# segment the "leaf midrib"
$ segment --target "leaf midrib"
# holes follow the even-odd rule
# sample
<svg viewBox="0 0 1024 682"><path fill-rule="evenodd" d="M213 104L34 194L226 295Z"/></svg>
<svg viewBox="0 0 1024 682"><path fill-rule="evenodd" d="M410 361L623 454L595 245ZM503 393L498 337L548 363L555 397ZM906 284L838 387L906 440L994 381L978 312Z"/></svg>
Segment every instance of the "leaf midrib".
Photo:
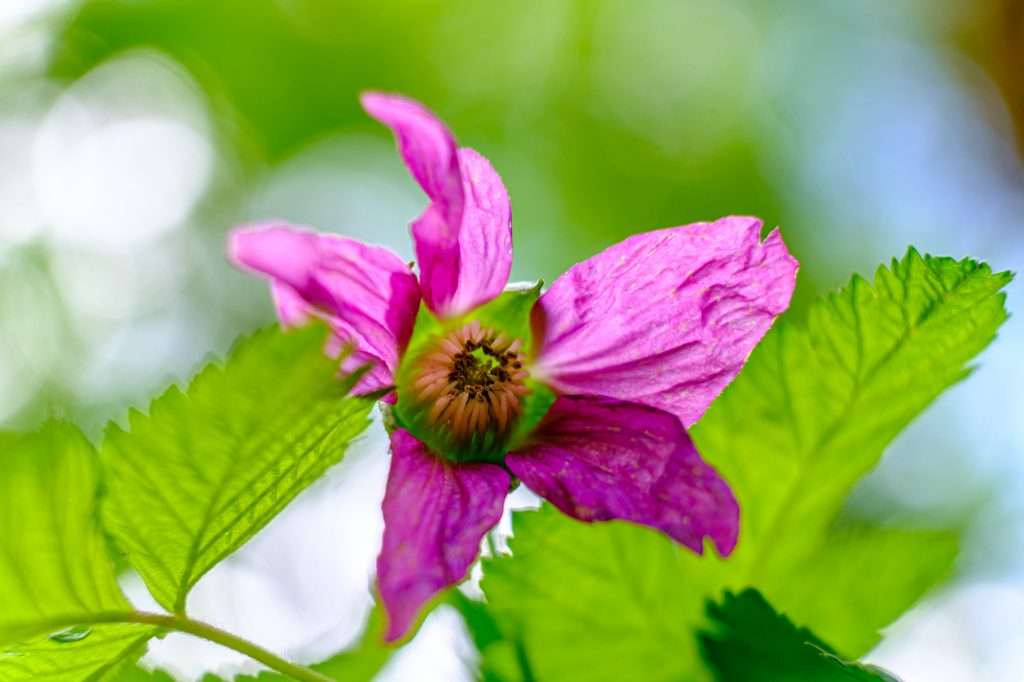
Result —
<svg viewBox="0 0 1024 682"><path fill-rule="evenodd" d="M756 571L762 566L771 545L763 540L775 536L785 516L784 511L806 483L811 473L815 471L817 460L807 457L809 453L820 452L831 439L835 437L862 393L864 386L870 383L882 368L890 362L898 350L908 343L912 335L931 317L935 310L946 304L955 292L976 276L981 270L972 270L952 286L942 291L939 297L926 308L913 324L906 324L904 332L885 354L860 380L856 381L842 411L819 436L812 447L800 453L800 458L804 465L795 481L790 485L773 515L773 520L766 533L760 538L762 543L756 554L756 558L750 565L752 571ZM907 293L906 278L898 277L903 284L902 300L906 301ZM932 273L937 275L926 260L925 265ZM874 287L872 287L873 298L878 297Z"/></svg>
<svg viewBox="0 0 1024 682"><path fill-rule="evenodd" d="M221 484L205 510L203 520L198 530L193 536L189 552L183 568L173 609L175 613L183 614L188 593L198 578L194 574L200 558L210 546L205 537L213 521L218 515L222 499L227 487ZM334 425L299 455L293 458L293 463L304 460L312 450L316 449L346 423L348 415L339 409L340 414ZM243 462L244 458L237 457L232 459L220 478L220 482L231 479L237 469ZM223 528L222 533L236 526L244 514L238 514ZM287 476L289 468L285 467L279 476L274 478L274 486ZM232 449L235 453L242 449L245 439L244 434ZM249 509L265 497L265 492L246 508ZM215 563L231 553L232 549L215 558ZM263 418L269 414L271 410L261 410L259 414ZM273 466L273 461L265 463L264 471ZM290 445L300 438L301 435L289 439ZM252 423L261 423L264 419L254 419Z"/></svg>

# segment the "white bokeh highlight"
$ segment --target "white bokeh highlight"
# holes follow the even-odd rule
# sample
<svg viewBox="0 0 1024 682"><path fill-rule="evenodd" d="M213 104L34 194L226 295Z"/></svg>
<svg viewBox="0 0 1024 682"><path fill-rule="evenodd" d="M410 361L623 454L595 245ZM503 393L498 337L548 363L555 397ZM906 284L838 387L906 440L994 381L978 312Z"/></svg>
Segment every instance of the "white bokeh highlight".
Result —
<svg viewBox="0 0 1024 682"><path fill-rule="evenodd" d="M121 55L90 72L62 94L48 114L36 138L32 167L33 189L43 211L43 219L56 242L118 252L138 246L174 230L184 222L207 186L212 171L213 155L203 109L194 87L175 64L152 52Z"/></svg>

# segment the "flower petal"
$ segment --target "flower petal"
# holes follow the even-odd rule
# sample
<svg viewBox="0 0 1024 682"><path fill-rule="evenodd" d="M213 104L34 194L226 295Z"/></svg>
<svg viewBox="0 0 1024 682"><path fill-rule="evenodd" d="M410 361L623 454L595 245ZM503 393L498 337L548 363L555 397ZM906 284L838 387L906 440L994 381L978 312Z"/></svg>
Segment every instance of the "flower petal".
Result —
<svg viewBox="0 0 1024 682"><path fill-rule="evenodd" d="M414 622L421 607L442 589L464 579L478 552L482 538L500 519L510 483L510 475L499 466L483 463L454 463L443 460L405 430L399 428L391 436L392 462L383 505L385 528L381 553L377 562L379 591L388 616L387 641L393 641L403 637Z"/></svg>
<svg viewBox="0 0 1024 682"><path fill-rule="evenodd" d="M780 313L789 306L799 263L790 255L777 230L760 242L761 220L731 216L712 223L700 223L636 235L569 269L538 301L531 313L535 339L540 339L535 371L562 393L601 395L647 404L676 414L687 428L697 421L712 401L739 372L750 353Z"/></svg>
<svg viewBox="0 0 1024 682"><path fill-rule="evenodd" d="M300 324L313 315L323 318L335 331L336 341L328 350L337 355L345 345L352 345L355 351L346 361L346 368L369 361L375 364L357 387L358 392L368 392L391 385L400 354L410 337L420 301L417 280L404 262L389 250L331 234L319 234L278 222L233 229L228 238L228 254L231 261L243 269L269 278L280 319L287 327Z"/></svg>
<svg viewBox="0 0 1024 682"><path fill-rule="evenodd" d="M445 316L453 308L450 304L458 290L461 256L459 244L449 222L446 221L436 204L432 204L411 225L417 262L419 267L421 292L423 300L432 311L441 316Z"/></svg>
<svg viewBox="0 0 1024 682"><path fill-rule="evenodd" d="M460 265L457 289L448 305L453 313L465 312L485 303L499 295L508 283L513 255L510 199L501 179L488 160L473 149L460 147L458 154L463 182L465 202L459 235Z"/></svg>
<svg viewBox="0 0 1024 682"><path fill-rule="evenodd" d="M680 421L672 414L643 405L590 396L559 396L534 435L532 444L506 456L506 465L525 485L568 515L586 522L620 519L654 527L701 555L705 536L711 538L722 555L728 555L736 545L739 507L727 484L700 457Z"/></svg>
<svg viewBox="0 0 1024 682"><path fill-rule="evenodd" d="M444 124L428 109L419 102L403 96L385 93L366 92L360 98L363 108L374 118L392 130L396 138L400 152L411 173L427 195L439 208L443 218L456 224L462 209L463 185L459 167L456 141Z"/></svg>
<svg viewBox="0 0 1024 682"><path fill-rule="evenodd" d="M393 131L405 163L432 203L412 226L424 300L430 309L441 316L458 315L484 303L501 293L508 280L512 257L511 212L509 197L499 176L487 160L472 149L458 147L451 133L426 107L408 98L382 93L365 93L360 100L367 112Z"/></svg>

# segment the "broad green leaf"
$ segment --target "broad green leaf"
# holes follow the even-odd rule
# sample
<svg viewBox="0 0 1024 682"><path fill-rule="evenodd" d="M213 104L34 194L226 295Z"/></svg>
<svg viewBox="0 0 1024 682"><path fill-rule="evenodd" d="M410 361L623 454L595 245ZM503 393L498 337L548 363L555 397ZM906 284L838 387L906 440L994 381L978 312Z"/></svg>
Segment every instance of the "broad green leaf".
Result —
<svg viewBox="0 0 1024 682"><path fill-rule="evenodd" d="M136 660L144 653L148 640L158 632L155 628L133 624L116 623L76 627L67 630L65 636L43 637L17 647L7 654L0 653L0 678L6 682L109 682L120 679L120 671L131 668Z"/></svg>
<svg viewBox="0 0 1024 682"><path fill-rule="evenodd" d="M482 586L491 612L503 637L523 644L522 656L536 679L570 681L642 679L651 682L674 682L691 679L699 666L694 631L703 610L703 589L685 578L690 564L697 562L689 553L654 530L623 523L586 525L566 518L552 506L544 505L539 511L518 512L514 517L515 536L509 541L513 557L485 560ZM485 664L508 673L507 652L493 646L482 651ZM519 682L522 678L509 674L502 682Z"/></svg>
<svg viewBox="0 0 1024 682"><path fill-rule="evenodd" d="M225 364L212 364L195 377L185 392L173 387L151 403L148 415L132 410L127 430L111 424L101 451L108 471L104 513L105 525L159 603L171 611L182 613L189 590L208 570L247 541L297 495L342 458L349 443L367 427L371 400L347 396L354 379L338 380L336 363L323 355L324 329L315 326L285 335L275 328L263 331L238 344Z"/></svg>
<svg viewBox="0 0 1024 682"><path fill-rule="evenodd" d="M699 450L730 482L740 502L742 524L738 548L726 562L709 552L701 559L647 529L616 523L589 526L562 519L550 509L516 515L511 557L486 562L483 587L501 628L522 637L531 667L539 679L580 680L640 676L646 679L695 679L701 668L692 633L703 622L703 600L716 597L725 588L756 587L799 622L807 622L846 656L859 656L877 640L877 633L948 572L956 552L949 535L873 528L843 529L833 525L854 483L876 464L886 444L943 390L968 374L967 363L989 343L1006 315L1001 290L1011 278L972 261L924 257L911 250L905 258L877 272L873 286L861 278L813 306L807 328L780 322L753 353L747 367L692 431Z"/></svg>
<svg viewBox="0 0 1024 682"><path fill-rule="evenodd" d="M1006 315L1001 289L1011 280L1008 273L993 274L986 264L925 256L911 250L905 258L877 271L873 285L856 275L847 287L812 306L807 330L783 324L757 348L746 370L692 431L697 445L733 485L742 509L741 545L730 563L734 586L757 585L769 600L798 620L806 622L848 656L862 655L877 639L877 633L924 592L921 575L944 576L954 557L951 551L932 551L908 562L903 551L885 556L876 554L873 570L865 576L858 546L828 532L853 485L877 463L887 443L944 390L969 374L969 361L990 343ZM876 599L890 602L882 609L861 597L872 588L840 592L833 597L833 614L859 615L823 620L818 595L840 580L852 583L878 575L879 587L904 588L888 593L875 592ZM825 555L840 573L813 571ZM931 557L935 562L923 573L920 560Z"/></svg>
<svg viewBox="0 0 1024 682"><path fill-rule="evenodd" d="M534 678L529 663L522 638L513 633L501 631L499 624L484 603L470 599L457 589L449 593L447 600L463 617L480 657L477 679L483 682L533 682Z"/></svg>
<svg viewBox="0 0 1024 682"><path fill-rule="evenodd" d="M788 573L757 580L756 575L750 582L781 596L794 616L824 632L820 625L837 636L829 642L848 655L862 655L878 642L878 629L894 621L909 608L931 587L941 582L949 575L958 552L958 539L954 533L900 528L883 528L867 525L840 529L828 534L814 552L808 552ZM829 597L824 599L816 589L828 590Z"/></svg>
<svg viewBox="0 0 1024 682"><path fill-rule="evenodd" d="M701 647L705 657L720 682L794 682L799 681L828 682L899 682L892 675L876 667L846 662L837 657L832 649L807 628L798 628L785 616L776 612L757 590L746 590L738 595L726 592L721 604L709 602L707 608L712 631L700 633Z"/></svg>
<svg viewBox="0 0 1024 682"><path fill-rule="evenodd" d="M125 670L116 678L115 682L175 682L174 678L169 674L162 670L149 670L136 666ZM222 678L208 676L204 676L200 682L221 682Z"/></svg>
<svg viewBox="0 0 1024 682"><path fill-rule="evenodd" d="M743 516L746 541L766 549L778 535L807 536L800 531L811 518L826 525L854 482L874 466L886 445L941 392L970 373L967 363L991 342L999 325L1006 319L1002 289L1010 280L1009 273L993 274L988 266L969 260L923 257L911 250L903 260L877 270L874 286L856 275L848 286L811 307L808 330L782 325L761 344L743 375L694 428L694 439L728 477L753 481L764 475L773 476L773 485L742 485L756 507ZM746 421L757 428L735 428Z"/></svg>
<svg viewBox="0 0 1024 682"><path fill-rule="evenodd" d="M145 643L155 631L152 627L111 622L132 609L118 586L106 553L105 541L97 525L96 497L99 480L98 458L91 445L74 426L52 421L38 433L4 440L0 456L0 634L0 677L4 682L102 680L125 664L130 665L141 653Z"/></svg>
<svg viewBox="0 0 1024 682"><path fill-rule="evenodd" d="M19 434L8 432L4 432L0 431L0 452L5 452L20 438Z"/></svg>

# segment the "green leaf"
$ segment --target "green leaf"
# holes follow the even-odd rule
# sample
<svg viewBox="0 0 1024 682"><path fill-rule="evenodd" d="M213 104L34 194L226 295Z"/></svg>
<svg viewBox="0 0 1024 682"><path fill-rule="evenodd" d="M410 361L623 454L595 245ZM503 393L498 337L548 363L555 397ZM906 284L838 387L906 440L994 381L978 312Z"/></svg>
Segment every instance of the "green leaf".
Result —
<svg viewBox="0 0 1024 682"><path fill-rule="evenodd" d="M853 485L878 462L885 445L943 390L968 374L967 363L990 342L1005 316L1003 288L1011 278L972 261L922 257L912 250L904 259L878 271L873 287L861 278L812 307L807 329L780 322L753 353L747 367L692 431L699 450L730 482L741 504L741 533L736 552L725 562L712 553L699 558L652 531L620 523L585 525L562 518L551 509L515 515L512 556L486 562L483 587L500 628L523 639L531 667L539 679L579 680L636 678L663 680L695 678L701 666L693 635L703 621L703 603L727 588L754 586L793 617L809 624L847 656L859 656L877 640L877 633L950 571L956 546L950 535L924 531L837 527L834 523Z"/></svg>
<svg viewBox="0 0 1024 682"><path fill-rule="evenodd" d="M774 536L797 532L813 517L827 524L852 485L876 463L884 447L941 392L970 373L966 363L989 344L1006 316L1002 288L1012 279L1008 273L993 274L988 266L969 260L923 257L912 249L903 260L877 270L874 286L856 275L847 287L812 306L808 330L783 325L760 346L743 376L694 429L694 436L725 474L752 479L767 473L779 482L770 486L744 486L755 492L756 512L745 515L747 539L766 547ZM737 424L754 418L757 429L735 430Z"/></svg>
<svg viewBox="0 0 1024 682"><path fill-rule="evenodd" d="M792 613L822 632L826 630L837 636L829 641L846 654L862 655L879 641L878 629L894 621L909 608L929 589L949 576L959 548L957 536L951 532L860 525L856 527L837 529L826 535L814 551L807 552L787 576L761 581L780 595ZM824 599L816 589L828 590L829 597ZM801 584L799 590L793 587L798 580Z"/></svg>
<svg viewBox="0 0 1024 682"><path fill-rule="evenodd" d="M727 592L721 604L708 601L707 611L714 630L700 634L701 649L719 682L899 682L892 675L876 667L846 662L838 658L833 650L810 631L796 626L786 617L776 612L758 591L749 589L737 595Z"/></svg>
<svg viewBox="0 0 1024 682"><path fill-rule="evenodd" d="M175 682L174 678L169 674L161 670L148 670L137 666L126 669L118 676L114 682ZM223 678L204 676L201 682L220 682Z"/></svg>
<svg viewBox="0 0 1024 682"><path fill-rule="evenodd" d="M462 615L475 645L481 656L477 678L482 682L534 682L534 677L527 658L524 644L521 638L513 633L502 632L498 623L484 603L470 599L460 591L456 590L449 593L447 600Z"/></svg>
<svg viewBox="0 0 1024 682"><path fill-rule="evenodd" d="M66 423L51 422L37 433L17 438L6 438L0 454L0 595L0 678L6 682L25 680L51 681L101 680L137 659L149 637L156 633L153 627L111 622L132 608L120 590L106 553L105 541L97 524L96 498L99 479L98 459L91 445L76 428Z"/></svg>
<svg viewBox="0 0 1024 682"><path fill-rule="evenodd" d="M238 344L226 364L212 364L195 377L185 393L174 386L153 402L148 415L132 410L127 430L111 424L101 451L108 470L107 493L103 510L105 525L159 603L173 612L182 613L188 592L208 570L247 541L295 497L343 457L347 445L368 426L372 401L347 395L355 379L338 380L336 363L323 355L325 331L317 325L285 335L275 328L263 331Z"/></svg>
<svg viewBox="0 0 1024 682"><path fill-rule="evenodd" d="M57 638L42 637L17 647L5 654L0 652L0 678L6 682L64 682L85 681L92 682L119 680L121 670L131 669L135 661L145 653L146 643L157 632L156 628L133 624L114 623L73 628L78 633L75 638L62 642Z"/></svg>
<svg viewBox="0 0 1024 682"><path fill-rule="evenodd" d="M905 551L876 556L871 573L895 591L867 600L860 598L865 589L834 594L834 613L859 616L823 619L818 596L837 581L865 580L857 548L829 530L854 484L876 464L888 442L945 389L969 374L969 361L990 343L1006 315L1001 289L1011 280L1008 273L993 274L986 264L920 255L911 249L903 260L877 270L873 286L860 277L812 307L807 330L782 324L758 347L740 378L713 406L692 432L699 449L733 485L742 509L741 546L729 563L737 586L755 585L774 603L801 621L813 623L816 630L848 655L859 656L877 641L877 630L891 622L929 586L920 577L941 578L955 558L948 542L908 563ZM825 555L840 573L809 570ZM934 559L929 570L922 572L921 559ZM871 602L889 600L884 609Z"/></svg>
<svg viewBox="0 0 1024 682"><path fill-rule="evenodd" d="M691 678L698 665L694 634L696 616L701 614L704 599L701 587L686 580L684 564L697 560L655 530L622 523L586 525L566 518L552 506L546 504L538 511L518 512L513 519L515 535L510 541L513 557L485 560L482 585L490 610L505 638L523 643L523 655L536 679L570 681L643 679L652 682L672 682Z"/></svg>

